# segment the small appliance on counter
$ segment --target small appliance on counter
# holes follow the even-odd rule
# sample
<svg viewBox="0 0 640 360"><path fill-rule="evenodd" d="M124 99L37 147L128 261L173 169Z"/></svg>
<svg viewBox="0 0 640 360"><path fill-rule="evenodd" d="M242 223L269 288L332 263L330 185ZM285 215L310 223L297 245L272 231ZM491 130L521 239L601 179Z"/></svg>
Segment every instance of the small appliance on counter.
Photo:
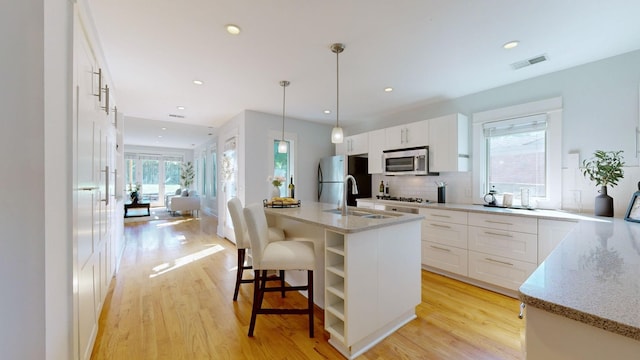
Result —
<svg viewBox="0 0 640 360"><path fill-rule="evenodd" d="M495 186L492 186L492 189L484 196L484 200L486 204L483 206L494 207L498 207L496 199L497 189L496 191Z"/></svg>

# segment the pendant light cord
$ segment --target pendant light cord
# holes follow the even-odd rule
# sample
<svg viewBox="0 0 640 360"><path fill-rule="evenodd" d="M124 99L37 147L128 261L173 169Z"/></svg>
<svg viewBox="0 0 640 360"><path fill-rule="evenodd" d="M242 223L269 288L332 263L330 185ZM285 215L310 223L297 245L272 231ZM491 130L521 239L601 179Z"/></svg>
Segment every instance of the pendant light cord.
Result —
<svg viewBox="0 0 640 360"><path fill-rule="evenodd" d="M340 51L336 51L336 88L337 86L336 93L336 127L339 127L339 55Z"/></svg>
<svg viewBox="0 0 640 360"><path fill-rule="evenodd" d="M287 85L283 84L283 99L282 124L282 134L281 141L284 141L284 131L285 113L285 108L286 90L286 86Z"/></svg>

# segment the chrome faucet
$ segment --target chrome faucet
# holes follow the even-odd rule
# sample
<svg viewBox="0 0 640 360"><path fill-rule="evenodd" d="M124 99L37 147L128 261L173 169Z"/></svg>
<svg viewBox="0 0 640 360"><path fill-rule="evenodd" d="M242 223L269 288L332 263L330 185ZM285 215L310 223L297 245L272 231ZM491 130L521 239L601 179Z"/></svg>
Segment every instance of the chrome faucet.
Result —
<svg viewBox="0 0 640 360"><path fill-rule="evenodd" d="M351 179L352 183L352 194L358 194L358 190L357 185L355 178L351 175L347 175L344 179L343 196L342 206L342 211L341 215L346 217L347 213L347 192L348 180Z"/></svg>

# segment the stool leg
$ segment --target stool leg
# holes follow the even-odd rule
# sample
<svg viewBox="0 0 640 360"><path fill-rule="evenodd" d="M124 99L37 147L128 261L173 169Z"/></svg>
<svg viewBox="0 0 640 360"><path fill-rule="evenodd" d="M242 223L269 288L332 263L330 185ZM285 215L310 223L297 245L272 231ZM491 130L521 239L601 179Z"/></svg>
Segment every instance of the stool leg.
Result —
<svg viewBox="0 0 640 360"><path fill-rule="evenodd" d="M314 300L313 294L314 296L313 287L313 271L309 270L307 276L308 274L308 301L309 323L309 335L312 339L314 336L314 303L313 298Z"/></svg>
<svg viewBox="0 0 640 360"><path fill-rule="evenodd" d="M261 306L261 284L262 282L260 278L261 270L254 270L254 292L252 308L252 312L248 334L249 337L253 337L253 334L255 326L257 313Z"/></svg>
<svg viewBox="0 0 640 360"><path fill-rule="evenodd" d="M243 274L245 258L245 253L246 249L238 249L237 252L237 271L235 288L234 292L233 301L237 301L238 294Z"/></svg>
<svg viewBox="0 0 640 360"><path fill-rule="evenodd" d="M282 291L281 292L281 297L284 298L285 296L285 289L284 291L285 285L285 271L280 269L279 274Z"/></svg>

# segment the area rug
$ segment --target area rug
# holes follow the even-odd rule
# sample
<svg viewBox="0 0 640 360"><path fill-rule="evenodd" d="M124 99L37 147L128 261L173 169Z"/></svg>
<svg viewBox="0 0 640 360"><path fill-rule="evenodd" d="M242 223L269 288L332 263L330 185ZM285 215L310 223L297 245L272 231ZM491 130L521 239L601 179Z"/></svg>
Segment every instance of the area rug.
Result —
<svg viewBox="0 0 640 360"><path fill-rule="evenodd" d="M142 222L146 221L165 220L178 219L186 217L192 217L193 215L188 213L184 214L178 212L174 215L164 207L155 207L150 209L150 216L142 216L146 214L146 209L130 209L128 213L131 217L124 218L124 223Z"/></svg>

